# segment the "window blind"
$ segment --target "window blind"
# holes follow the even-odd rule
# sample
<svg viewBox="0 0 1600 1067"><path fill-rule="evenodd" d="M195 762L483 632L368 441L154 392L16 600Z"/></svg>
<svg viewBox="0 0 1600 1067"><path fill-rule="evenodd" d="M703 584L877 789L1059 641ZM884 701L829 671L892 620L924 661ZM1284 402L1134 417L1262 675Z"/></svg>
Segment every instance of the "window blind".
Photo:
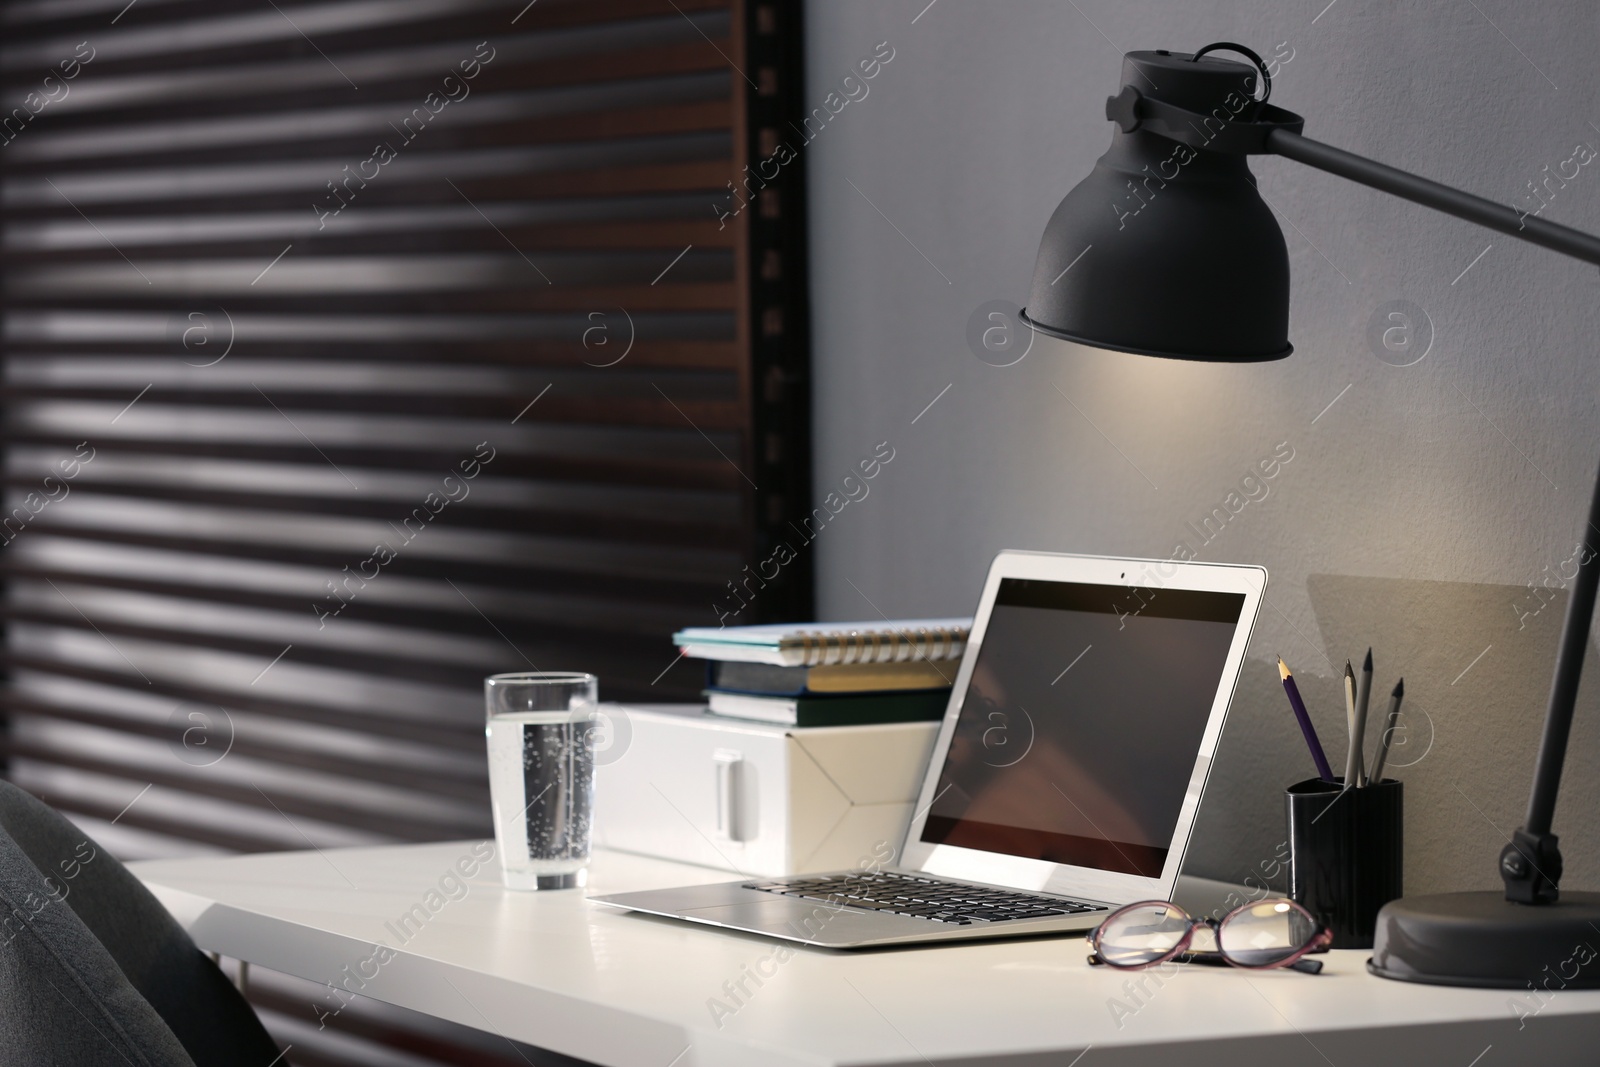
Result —
<svg viewBox="0 0 1600 1067"><path fill-rule="evenodd" d="M480 678L503 670L576 669L598 673L604 700L693 700L702 679L668 641L675 627L706 622L809 511L803 159L753 183L748 175L800 109L798 6L723 0L4 0L0 15L0 296L5 512L0 521L6 774L67 813L124 858L432 840L489 834ZM741 601L740 622L807 616L811 563L803 552ZM306 1051L307 1062L359 1062L353 1046ZM264 1009L296 1027L283 982Z"/></svg>

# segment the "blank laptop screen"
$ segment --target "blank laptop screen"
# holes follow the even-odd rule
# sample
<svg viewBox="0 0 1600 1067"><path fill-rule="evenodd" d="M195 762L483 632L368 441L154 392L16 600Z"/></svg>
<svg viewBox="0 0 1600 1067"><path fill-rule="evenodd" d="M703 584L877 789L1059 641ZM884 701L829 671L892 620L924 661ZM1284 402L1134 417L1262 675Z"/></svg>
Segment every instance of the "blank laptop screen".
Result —
<svg viewBox="0 0 1600 1067"><path fill-rule="evenodd" d="M1160 877L1245 599L1244 594L1002 579L921 840L1147 877Z"/></svg>

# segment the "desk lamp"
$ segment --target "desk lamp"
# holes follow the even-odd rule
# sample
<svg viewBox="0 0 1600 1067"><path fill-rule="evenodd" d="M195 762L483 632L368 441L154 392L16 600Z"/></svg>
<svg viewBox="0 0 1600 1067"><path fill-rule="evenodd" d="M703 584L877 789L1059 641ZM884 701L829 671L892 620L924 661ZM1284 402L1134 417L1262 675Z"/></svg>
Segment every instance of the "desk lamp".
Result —
<svg viewBox="0 0 1600 1067"><path fill-rule="evenodd" d="M1250 154L1282 156L1599 266L1600 239L1304 137L1302 117L1268 104L1271 74L1256 52L1222 41L1189 54L1157 50L1126 53L1120 92L1106 101L1106 116L1117 125L1109 150L1057 207L1041 240L1025 321L1038 332L1095 348L1173 359L1241 363L1288 357L1289 268L1284 237L1245 162ZM1526 819L1498 856L1504 890L1401 898L1380 912L1369 970L1384 977L1437 984L1516 988L1545 983L1600 926L1600 893L1559 891L1563 863L1551 825L1600 575L1600 553L1589 553L1572 584ZM1600 965L1557 978L1559 988L1600 988ZM1600 483L1597 479L1588 528L1600 531ZM1207 55L1218 50L1248 57L1252 65Z"/></svg>

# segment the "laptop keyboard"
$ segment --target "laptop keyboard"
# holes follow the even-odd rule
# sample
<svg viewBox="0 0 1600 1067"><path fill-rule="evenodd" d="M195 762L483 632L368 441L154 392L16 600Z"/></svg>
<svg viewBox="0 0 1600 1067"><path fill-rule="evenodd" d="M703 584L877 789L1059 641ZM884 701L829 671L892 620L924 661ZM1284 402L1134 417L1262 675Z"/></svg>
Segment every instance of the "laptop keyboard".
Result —
<svg viewBox="0 0 1600 1067"><path fill-rule="evenodd" d="M886 872L814 876L745 884L747 888L840 905L958 925L1067 915L1105 910L1105 906L988 887L950 882L901 873Z"/></svg>

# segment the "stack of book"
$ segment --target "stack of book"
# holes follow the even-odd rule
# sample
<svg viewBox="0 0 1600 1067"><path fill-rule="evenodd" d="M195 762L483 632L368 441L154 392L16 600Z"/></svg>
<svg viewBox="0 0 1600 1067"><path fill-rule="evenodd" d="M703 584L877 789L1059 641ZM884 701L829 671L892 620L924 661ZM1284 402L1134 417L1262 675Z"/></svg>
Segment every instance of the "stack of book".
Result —
<svg viewBox="0 0 1600 1067"><path fill-rule="evenodd" d="M710 712L721 715L805 727L933 720L942 718L972 621L968 618L683 629L673 636L685 656L708 660L707 695Z"/></svg>

